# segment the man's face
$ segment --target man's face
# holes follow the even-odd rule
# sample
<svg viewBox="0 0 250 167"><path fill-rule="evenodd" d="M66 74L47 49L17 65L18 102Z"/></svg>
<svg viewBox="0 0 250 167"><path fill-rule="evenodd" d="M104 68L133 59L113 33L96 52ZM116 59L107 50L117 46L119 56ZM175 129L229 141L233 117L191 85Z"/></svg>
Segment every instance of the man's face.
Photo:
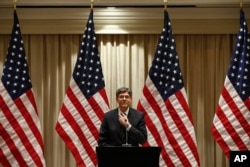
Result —
<svg viewBox="0 0 250 167"><path fill-rule="evenodd" d="M124 109L126 109L131 105L132 99L128 92L122 92L124 93L120 93L116 98L117 103L119 104L119 108Z"/></svg>

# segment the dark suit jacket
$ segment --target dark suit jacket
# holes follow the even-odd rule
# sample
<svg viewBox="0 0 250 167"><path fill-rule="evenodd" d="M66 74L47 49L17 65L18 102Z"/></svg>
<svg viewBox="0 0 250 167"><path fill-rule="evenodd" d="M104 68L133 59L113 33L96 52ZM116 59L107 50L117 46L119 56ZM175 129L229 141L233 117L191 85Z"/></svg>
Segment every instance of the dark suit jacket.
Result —
<svg viewBox="0 0 250 167"><path fill-rule="evenodd" d="M121 146L126 143L126 128L119 123L118 116L118 108L115 109L110 111L106 113L105 114L100 128L98 144L100 146ZM128 119L131 125L131 129L127 132L128 138L128 144L130 144L133 146L139 146L139 144L143 144L147 139L147 133L145 121L144 117L144 113L132 108L129 108Z"/></svg>

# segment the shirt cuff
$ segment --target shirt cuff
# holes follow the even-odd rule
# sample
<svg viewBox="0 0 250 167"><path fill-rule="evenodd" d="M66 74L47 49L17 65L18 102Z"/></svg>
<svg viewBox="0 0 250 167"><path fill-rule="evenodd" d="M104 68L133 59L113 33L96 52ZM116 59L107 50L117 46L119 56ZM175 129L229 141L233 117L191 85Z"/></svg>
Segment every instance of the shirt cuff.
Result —
<svg viewBox="0 0 250 167"><path fill-rule="evenodd" d="M132 126L131 125L130 123L129 125L126 129L128 132Z"/></svg>

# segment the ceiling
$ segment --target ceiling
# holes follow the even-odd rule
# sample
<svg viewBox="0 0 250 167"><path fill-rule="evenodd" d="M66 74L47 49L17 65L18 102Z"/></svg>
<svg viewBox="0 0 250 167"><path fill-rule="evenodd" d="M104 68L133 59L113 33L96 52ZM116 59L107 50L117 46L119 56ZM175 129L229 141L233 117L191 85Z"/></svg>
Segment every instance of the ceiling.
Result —
<svg viewBox="0 0 250 167"><path fill-rule="evenodd" d="M151 33L159 33L161 29L164 15L163 14L164 7L167 7L167 10L171 18L175 33L187 33L192 34L216 33L223 34L234 33L237 31L239 20L239 10L241 5L244 8L246 20L250 21L250 0L239 0L17 0L16 3L18 15L24 30L23 33L32 34L45 34L64 33L69 34L82 33L83 22L85 22L88 17L92 1L93 2L94 16L97 33L107 33L111 34L118 33L135 33L140 34ZM0 34L8 34L13 21L13 14L14 0L0 0Z"/></svg>
<svg viewBox="0 0 250 167"><path fill-rule="evenodd" d="M192 6L201 7L206 7L210 6L217 7L226 7L239 6L240 4L240 0L16 0L17 2L17 6L70 6L89 6L90 2L94 2L95 7L96 6L159 6L163 5L166 1L168 5L170 7L182 6L180 7L188 7ZM1 0L0 2L0 6L11 6L13 5L13 1L11 0ZM242 0L244 6L245 5L250 5L250 1L248 0Z"/></svg>

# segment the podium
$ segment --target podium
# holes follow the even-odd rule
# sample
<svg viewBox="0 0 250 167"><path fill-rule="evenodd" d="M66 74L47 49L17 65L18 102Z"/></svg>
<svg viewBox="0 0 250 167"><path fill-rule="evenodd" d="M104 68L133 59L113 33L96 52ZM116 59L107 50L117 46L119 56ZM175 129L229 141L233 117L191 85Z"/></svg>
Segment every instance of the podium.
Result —
<svg viewBox="0 0 250 167"><path fill-rule="evenodd" d="M98 167L159 167L159 158L161 150L161 147L96 147L97 160L98 162Z"/></svg>

